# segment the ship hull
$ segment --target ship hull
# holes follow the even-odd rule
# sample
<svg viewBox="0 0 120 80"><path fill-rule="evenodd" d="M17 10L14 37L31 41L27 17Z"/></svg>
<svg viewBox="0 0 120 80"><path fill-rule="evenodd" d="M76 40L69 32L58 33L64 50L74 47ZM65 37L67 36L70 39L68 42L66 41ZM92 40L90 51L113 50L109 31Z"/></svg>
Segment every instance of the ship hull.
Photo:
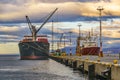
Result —
<svg viewBox="0 0 120 80"><path fill-rule="evenodd" d="M47 60L49 56L49 43L37 42L21 42L17 45L19 45L20 57L21 60Z"/></svg>
<svg viewBox="0 0 120 80"><path fill-rule="evenodd" d="M85 47L87 48L82 48L81 52L83 56L84 55L99 55L100 51L100 48L98 47Z"/></svg>

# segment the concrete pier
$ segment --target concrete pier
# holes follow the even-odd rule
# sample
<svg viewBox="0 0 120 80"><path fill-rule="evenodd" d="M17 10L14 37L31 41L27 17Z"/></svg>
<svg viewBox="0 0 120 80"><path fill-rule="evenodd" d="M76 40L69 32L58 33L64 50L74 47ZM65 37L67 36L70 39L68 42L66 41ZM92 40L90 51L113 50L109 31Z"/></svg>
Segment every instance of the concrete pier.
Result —
<svg viewBox="0 0 120 80"><path fill-rule="evenodd" d="M88 75L89 76L90 76L91 79L88 80L91 80L92 79L91 76L94 76L96 78L100 78L100 77L105 79L106 80L120 80L120 66L119 61L120 63L119 59L119 55L118 58L115 56L112 57L110 56L105 57L99 59L101 60L98 60L99 57L93 56L81 56L83 57L79 56L51 56L51 58L63 64L65 64L65 65L77 70L79 70L83 73L87 73ZM118 61L117 65L116 63L113 63L113 60L115 59L119 60ZM95 65L94 66L92 69L91 65ZM91 73L92 72L89 70L95 71ZM104 79L99 79L102 80ZM92 74L93 73L95 74Z"/></svg>

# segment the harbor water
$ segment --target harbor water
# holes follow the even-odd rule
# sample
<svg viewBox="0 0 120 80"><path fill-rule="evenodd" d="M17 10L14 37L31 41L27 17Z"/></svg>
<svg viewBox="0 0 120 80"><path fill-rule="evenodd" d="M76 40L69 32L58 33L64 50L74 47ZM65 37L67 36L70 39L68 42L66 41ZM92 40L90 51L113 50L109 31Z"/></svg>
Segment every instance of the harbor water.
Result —
<svg viewBox="0 0 120 80"><path fill-rule="evenodd" d="M83 77L83 75L78 71L74 71L73 69L66 66L55 61L50 59L48 60L20 60L19 55L0 55L0 80L87 80L87 78Z"/></svg>

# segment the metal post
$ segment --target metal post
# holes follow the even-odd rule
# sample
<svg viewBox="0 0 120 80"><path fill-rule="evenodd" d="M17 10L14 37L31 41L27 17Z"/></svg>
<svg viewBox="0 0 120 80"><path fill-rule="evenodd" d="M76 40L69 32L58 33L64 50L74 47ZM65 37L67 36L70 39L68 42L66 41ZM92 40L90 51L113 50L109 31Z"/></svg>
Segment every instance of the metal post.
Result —
<svg viewBox="0 0 120 80"><path fill-rule="evenodd" d="M79 39L80 37L80 29L81 25L80 24L78 25L79 29Z"/></svg>
<svg viewBox="0 0 120 80"><path fill-rule="evenodd" d="M88 80L95 80L95 66L96 65L92 64L88 66Z"/></svg>
<svg viewBox="0 0 120 80"><path fill-rule="evenodd" d="M65 35L64 37L64 49L65 47Z"/></svg>
<svg viewBox="0 0 120 80"><path fill-rule="evenodd" d="M70 55L72 55L71 43L71 34L72 32L70 30L69 34L70 32Z"/></svg>
<svg viewBox="0 0 120 80"><path fill-rule="evenodd" d="M81 41L80 43L81 34L80 27L83 25L80 24L78 25L79 29L79 45L78 43L79 49L79 55L81 55L81 49L80 45Z"/></svg>
<svg viewBox="0 0 120 80"><path fill-rule="evenodd" d="M97 9L99 12L100 25L100 55L98 55L102 57L103 56L102 53L103 55L102 48L102 27L101 14L102 10L104 10L100 5Z"/></svg>
<svg viewBox="0 0 120 80"><path fill-rule="evenodd" d="M119 54L119 61L120 59L120 52Z"/></svg>
<svg viewBox="0 0 120 80"><path fill-rule="evenodd" d="M53 51L53 45L54 47L53 43L54 45L53 36L53 20L52 23L52 53Z"/></svg>

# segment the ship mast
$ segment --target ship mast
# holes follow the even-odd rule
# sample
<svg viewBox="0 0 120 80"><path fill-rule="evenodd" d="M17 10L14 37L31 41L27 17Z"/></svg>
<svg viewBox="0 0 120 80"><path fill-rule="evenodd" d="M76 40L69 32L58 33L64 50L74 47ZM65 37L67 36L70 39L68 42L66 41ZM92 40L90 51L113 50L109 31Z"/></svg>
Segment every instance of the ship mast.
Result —
<svg viewBox="0 0 120 80"><path fill-rule="evenodd" d="M96 9L100 12L99 13L100 25L100 52L99 56L103 56L102 53L103 55L102 48L102 27L101 14L102 10L104 10L102 6L100 6Z"/></svg>
<svg viewBox="0 0 120 80"><path fill-rule="evenodd" d="M65 43L65 34L63 38L64 38L64 49L66 45Z"/></svg>
<svg viewBox="0 0 120 80"><path fill-rule="evenodd" d="M69 32L70 36L70 57L72 54L72 49L71 45L72 45L71 39L71 35L72 31Z"/></svg>
<svg viewBox="0 0 120 80"><path fill-rule="evenodd" d="M76 55L81 55L81 50L80 43L81 39L80 41L81 37L81 33L80 29L81 25L80 24L78 25L79 29L79 35L77 39L77 43L76 50Z"/></svg>
<svg viewBox="0 0 120 80"><path fill-rule="evenodd" d="M32 40L35 41L36 41L36 37L38 32L47 22L57 10L59 8L56 8L44 21L41 26L37 29L36 28L34 25L32 25L30 20L28 16L26 16L26 19L30 30L32 35Z"/></svg>
<svg viewBox="0 0 120 80"><path fill-rule="evenodd" d="M53 22L52 20L52 52L53 52L54 40L53 42L54 37L53 36L54 36L53 31Z"/></svg>

